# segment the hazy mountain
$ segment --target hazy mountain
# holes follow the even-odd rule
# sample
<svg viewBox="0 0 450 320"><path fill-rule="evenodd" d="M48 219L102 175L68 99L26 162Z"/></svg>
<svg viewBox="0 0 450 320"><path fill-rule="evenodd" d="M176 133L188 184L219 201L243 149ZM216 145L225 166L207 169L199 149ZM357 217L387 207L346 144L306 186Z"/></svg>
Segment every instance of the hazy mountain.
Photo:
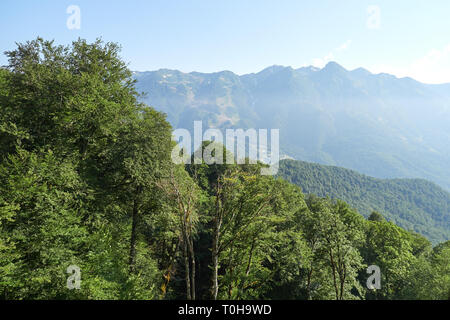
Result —
<svg viewBox="0 0 450 320"><path fill-rule="evenodd" d="M373 211L377 211L384 215L387 219L408 230L413 230L426 236L435 243L450 240L450 194L438 186L428 181L421 179L377 179L343 168L291 160L282 160L280 164L279 176L301 187L305 193L318 195L323 197L328 196L335 199L342 199L350 204L366 217Z"/></svg>
<svg viewBox="0 0 450 320"><path fill-rule="evenodd" d="M283 152L297 159L350 168L369 175L381 178L426 178L450 190L450 84L440 85L427 85L408 78L399 78L386 74L373 74L362 68L350 71L331 61L322 69L307 67L296 69L290 67L274 66L265 69L258 73L239 76L228 71L207 74L194 72L188 73L164 69L151 72L135 72L138 90L149 94L143 100L157 109L166 112L169 120L175 128L191 128L194 120L202 120L211 127L228 128L280 128L280 146Z"/></svg>

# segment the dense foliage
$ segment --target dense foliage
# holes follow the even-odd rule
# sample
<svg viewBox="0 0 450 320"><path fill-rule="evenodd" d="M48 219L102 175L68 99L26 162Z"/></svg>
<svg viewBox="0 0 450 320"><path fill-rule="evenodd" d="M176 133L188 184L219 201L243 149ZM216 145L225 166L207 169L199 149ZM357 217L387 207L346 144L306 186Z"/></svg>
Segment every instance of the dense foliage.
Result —
<svg viewBox="0 0 450 320"><path fill-rule="evenodd" d="M305 197L299 187L279 178L259 175L261 165L220 165L201 162L185 166L172 163L170 156L174 145L171 139L171 128L164 115L138 102L131 73L119 57L119 46L99 40L91 44L79 39L67 48L39 38L7 53L10 65L0 73L0 299L363 299L448 299L450 294L449 264L450 258L450 242L445 242L433 248L428 240L417 234L405 231L376 213L368 221L344 202L311 196ZM366 266L376 263L381 269L382 287L375 291L366 287ZM76 265L82 273L79 289L69 286L67 268ZM200 151L216 155L223 151L218 144L205 142Z"/></svg>
<svg viewBox="0 0 450 320"><path fill-rule="evenodd" d="M315 194L319 196L329 196L334 199L342 199L354 207L367 218L372 212L376 211L405 229L414 231L424 235L434 243L450 240L450 194L433 183L419 179L377 179L343 168L291 160L283 160L280 164L279 176L301 187L306 194Z"/></svg>
<svg viewBox="0 0 450 320"><path fill-rule="evenodd" d="M302 67L297 69L281 66L272 66L256 73L238 75L230 71L207 73L196 72L184 73L177 70L162 69L155 71L135 72L136 85L139 90L148 93L141 100L167 114L169 122L176 128L192 128L193 120L203 120L204 125L223 129L230 128L257 128L280 129L280 149L283 154L306 161L349 168L365 174L379 178L402 177L427 179L450 191L450 125L450 90L448 85L431 85L418 82L410 78L400 78L387 74L373 74L361 68L349 71L335 62L329 62L324 68Z"/></svg>

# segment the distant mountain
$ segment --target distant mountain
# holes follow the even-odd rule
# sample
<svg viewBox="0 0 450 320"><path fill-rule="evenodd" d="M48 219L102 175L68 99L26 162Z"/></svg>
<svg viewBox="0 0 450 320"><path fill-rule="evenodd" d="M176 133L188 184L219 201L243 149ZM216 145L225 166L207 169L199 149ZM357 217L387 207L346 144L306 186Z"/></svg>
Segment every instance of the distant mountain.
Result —
<svg viewBox="0 0 450 320"><path fill-rule="evenodd" d="M221 128L280 128L280 145L282 152L296 159L349 168L378 178L423 178L433 181L450 191L450 84L438 85L427 85L408 78L399 78L386 74L373 74L362 68L350 71L331 61L322 69L307 67L296 69L290 67L274 66L265 69L258 73L239 76L229 71L206 74L197 72L187 73L165 69L149 72L135 72L138 90L148 94L142 101L168 114L168 119L175 128L191 128L194 120L202 120L205 126Z"/></svg>
<svg viewBox="0 0 450 320"><path fill-rule="evenodd" d="M415 231L424 235L435 243L442 242L450 239L450 194L435 184L421 179L379 179L366 176L351 170L333 166L328 166L293 160L284 160L280 162L279 176L301 187L305 193L318 195L323 197L328 196L334 199L342 199L350 204L366 217L373 211L378 211L389 220L406 229Z"/></svg>

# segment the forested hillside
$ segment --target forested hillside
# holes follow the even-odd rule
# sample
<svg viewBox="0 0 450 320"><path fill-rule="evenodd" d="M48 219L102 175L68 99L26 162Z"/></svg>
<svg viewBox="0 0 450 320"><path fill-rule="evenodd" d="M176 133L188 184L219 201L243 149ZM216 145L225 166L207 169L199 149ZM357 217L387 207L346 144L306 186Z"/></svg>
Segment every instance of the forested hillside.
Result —
<svg viewBox="0 0 450 320"><path fill-rule="evenodd" d="M450 194L435 184L421 179L379 179L360 174L354 171L338 167L322 165L300 161L290 160L282 160L280 164L279 175L288 181L300 186L305 194L315 194L323 197L328 196L334 199L342 199L354 207L362 214L367 217L374 211L378 211L391 221L408 230L412 230L424 235L435 243L450 239Z"/></svg>
<svg viewBox="0 0 450 320"><path fill-rule="evenodd" d="M304 195L299 187L282 179L259 174L263 164L207 164L203 161L190 165L174 164L171 158L174 143L171 139L172 129L163 114L139 102L132 75L119 55L119 46L113 43L77 41L66 47L40 38L18 45L16 49L6 53L10 65L0 70L0 299L378 299L450 299L450 241L434 246L423 236L405 230L375 214L366 219L344 202ZM381 271L381 289L370 289L366 286L368 265L378 265ZM216 155L223 151L220 145L205 141L199 150Z"/></svg>

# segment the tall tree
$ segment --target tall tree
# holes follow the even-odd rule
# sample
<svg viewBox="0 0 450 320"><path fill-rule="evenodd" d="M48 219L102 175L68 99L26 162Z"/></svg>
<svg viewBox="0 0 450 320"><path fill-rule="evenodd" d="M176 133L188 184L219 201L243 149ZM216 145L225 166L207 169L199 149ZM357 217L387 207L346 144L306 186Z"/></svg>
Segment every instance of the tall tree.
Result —
<svg viewBox="0 0 450 320"><path fill-rule="evenodd" d="M196 232L198 220L198 209L202 194L199 188L181 165L178 165L171 168L169 175L157 183L160 188L165 192L171 201L177 215L178 216L175 233L178 234L178 241L182 247L182 254L184 258L185 274L186 298L189 300L196 300L196 261L194 245L194 237Z"/></svg>
<svg viewBox="0 0 450 320"><path fill-rule="evenodd" d="M99 277L85 281L86 295L111 297L108 292L104 294L93 287L116 292L111 296L137 297L137 282L142 284L144 296L151 296L149 283L153 282L153 275L146 270L152 270L153 258L145 252L138 252L138 248L147 246L143 240L142 217L158 213L161 204L155 192L155 181L164 176L170 166L171 129L164 115L138 102L132 75L120 57L120 47L113 43L103 43L100 39L90 44L83 40L74 41L71 46L57 46L53 42L38 39L17 45L17 49L6 53L9 59L7 71L2 69L0 75L1 106L0 113L0 140L3 159L29 153L29 159L46 162L49 158L45 154L52 154L55 178L59 176L54 163L58 163L68 171L63 173L78 179L86 195L82 202L84 216L68 214L68 218L80 219L81 226L87 229L90 235L87 247L89 254L86 259L90 264L83 267ZM8 212L5 216L25 214L26 209L11 211L15 206L9 206ZM71 224L67 223L66 233L71 234ZM22 180L27 181L29 172L23 173ZM141 280L143 274L149 277L146 282ZM124 246L124 238L128 237L128 246ZM30 195L35 185L29 184ZM43 178L37 185L45 183ZM79 191L73 190L73 196ZM26 259L22 263L31 263ZM97 264L103 259L104 264Z"/></svg>
<svg viewBox="0 0 450 320"><path fill-rule="evenodd" d="M369 265L376 265L380 268L381 274L381 289L376 291L367 293L367 298L384 299L395 299L404 285L404 281L407 277L410 271L410 267L415 258L412 253L409 233L402 229L391 222L383 221L369 221L366 243L362 251L365 262Z"/></svg>

